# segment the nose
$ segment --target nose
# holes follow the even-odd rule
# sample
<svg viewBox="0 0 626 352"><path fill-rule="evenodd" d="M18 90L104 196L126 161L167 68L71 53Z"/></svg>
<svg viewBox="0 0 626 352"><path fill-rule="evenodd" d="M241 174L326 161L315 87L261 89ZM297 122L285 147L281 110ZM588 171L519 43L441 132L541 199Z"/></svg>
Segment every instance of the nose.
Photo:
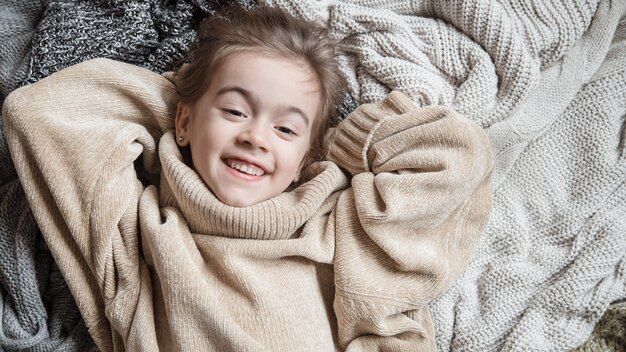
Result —
<svg viewBox="0 0 626 352"><path fill-rule="evenodd" d="M251 123L246 126L237 137L238 142L249 146L253 148L257 148L261 149L265 151L269 150L269 137L262 123L258 120Z"/></svg>

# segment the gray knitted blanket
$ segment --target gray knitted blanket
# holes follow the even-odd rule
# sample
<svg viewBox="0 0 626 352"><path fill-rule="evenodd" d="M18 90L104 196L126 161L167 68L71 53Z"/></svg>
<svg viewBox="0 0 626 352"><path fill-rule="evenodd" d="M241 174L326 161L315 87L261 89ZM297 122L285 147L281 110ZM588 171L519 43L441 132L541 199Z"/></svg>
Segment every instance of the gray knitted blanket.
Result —
<svg viewBox="0 0 626 352"><path fill-rule="evenodd" d="M626 0L497 0L373 0L333 1L266 0L299 16L329 25L342 50L341 67L349 80L352 96L359 103L378 101L392 89L402 90L420 105L442 104L452 106L487 129L497 151L493 214L474 260L454 286L431 306L439 348L443 351L564 351L582 344L612 301L626 298L626 166L624 121L626 107ZM0 94L6 94L19 85L33 82L72 64L103 55L161 72L173 68L188 47L200 18L210 15L220 1L50 0L40 15L29 6L17 6L22 2L4 0L6 8L36 14L19 17L20 30L3 27L4 8L0 8L0 38L22 38L12 42L0 40ZM54 267L39 238L4 148L0 148L2 160L1 178L0 267L3 300L0 342L5 349L54 350L85 350L79 321L70 319L59 334L49 324L56 311L76 312L71 303L52 310L49 288L44 284L54 276L41 268ZM73 343L62 349L49 341L52 337ZM343 111L348 112L355 106L348 98ZM38 335L47 320L48 337Z"/></svg>
<svg viewBox="0 0 626 352"><path fill-rule="evenodd" d="M0 136L0 283L0 350L49 351L85 351L93 344L69 291L45 244L42 240L12 165L2 128ZM5 0L0 8L0 104L9 92L17 87L27 75L31 56L31 42L35 32L35 27L44 11L43 1L29 1Z"/></svg>

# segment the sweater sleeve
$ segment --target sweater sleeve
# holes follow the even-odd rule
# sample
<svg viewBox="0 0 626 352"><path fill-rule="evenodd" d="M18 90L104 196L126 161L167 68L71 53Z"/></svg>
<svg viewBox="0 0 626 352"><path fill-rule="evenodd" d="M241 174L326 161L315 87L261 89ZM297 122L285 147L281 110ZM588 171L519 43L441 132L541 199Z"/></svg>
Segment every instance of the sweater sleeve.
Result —
<svg viewBox="0 0 626 352"><path fill-rule="evenodd" d="M374 350L397 351L436 351L433 326L426 304L447 290L468 264L488 219L491 208L491 174L494 162L490 140L480 127L452 110L439 106L417 109L407 96L393 91L381 104L362 105L338 127L330 137L327 159L338 164L352 175L351 188L343 193L335 208L336 234L335 272L336 293L334 307L338 320L340 346L349 351Z"/></svg>
<svg viewBox="0 0 626 352"><path fill-rule="evenodd" d="M62 70L35 84L21 88L8 96L3 109L8 142L14 162L36 220L75 298L91 334L100 350L120 349L122 345L129 350L156 350L155 338L150 281L147 267L140 254L138 229L137 206L143 187L137 178L134 165L140 154L146 170L158 171L157 140L173 115L176 95L173 85L162 76L134 66L104 59L96 59ZM132 330L144 333L143 347L126 340Z"/></svg>

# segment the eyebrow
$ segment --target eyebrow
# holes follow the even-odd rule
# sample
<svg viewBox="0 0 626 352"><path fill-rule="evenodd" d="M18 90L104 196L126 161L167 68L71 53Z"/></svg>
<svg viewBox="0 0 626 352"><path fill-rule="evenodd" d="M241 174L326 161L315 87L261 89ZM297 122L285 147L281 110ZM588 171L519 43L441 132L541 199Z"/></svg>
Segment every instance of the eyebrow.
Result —
<svg viewBox="0 0 626 352"><path fill-rule="evenodd" d="M230 92L236 92L240 94L250 103L250 101L254 105L258 105L260 99L256 95L250 91L243 88L239 86L226 86L217 91L216 97ZM308 117L304 111L299 108L295 106L289 105L281 105L280 109L287 112L296 114L303 118L307 127L309 126L310 121Z"/></svg>

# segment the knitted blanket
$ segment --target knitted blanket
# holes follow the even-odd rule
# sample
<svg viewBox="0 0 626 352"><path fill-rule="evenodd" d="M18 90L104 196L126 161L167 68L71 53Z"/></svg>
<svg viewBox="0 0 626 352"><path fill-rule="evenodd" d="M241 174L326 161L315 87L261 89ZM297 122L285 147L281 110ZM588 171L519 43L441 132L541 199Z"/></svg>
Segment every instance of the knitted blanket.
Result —
<svg viewBox="0 0 626 352"><path fill-rule="evenodd" d="M31 41L34 34L35 25L36 25L43 12L43 1L31 1L24 3L18 0L6 0L0 8L0 52L2 59L0 62L0 100L19 85L21 80L27 75L28 63L30 61Z"/></svg>
<svg viewBox="0 0 626 352"><path fill-rule="evenodd" d="M298 16L329 25L343 53L340 64L350 83L351 96L358 103L376 102L393 89L405 92L419 105L444 104L455 108L485 128L497 149L493 215L473 261L455 285L431 306L440 351L562 351L582 344L612 301L626 298L626 167L624 121L626 107L626 0L531 0L514 2L501 0L394 0L322 1L266 0ZM49 0L44 11L9 0L7 8L23 13L12 22L0 21L0 38L22 38L13 42L0 41L0 94L6 94L17 86L36 81L60 69L94 57L103 56L129 62L160 72L171 69L184 56L199 20L225 1ZM40 268L48 268L50 263L30 215L8 159L7 149L0 148L2 185L0 277L4 302L1 332L9 339L0 341L6 349L52 350L46 336L80 336L80 322L70 319L63 329L54 330L48 319L48 335L41 328L47 314L75 309L70 303L51 309L50 302L71 302L63 289L54 293L66 298L49 300L51 274ZM63 350L84 350L83 339L77 338ZM344 113L354 108L353 100L346 99Z"/></svg>
<svg viewBox="0 0 626 352"><path fill-rule="evenodd" d="M0 336L0 350L49 351L85 351L93 344L68 288L39 233L11 161L2 127L0 135L0 218ZM28 73L31 54L31 41L44 8L43 1L27 1L7 0L0 9L0 104L8 93L19 86Z"/></svg>

